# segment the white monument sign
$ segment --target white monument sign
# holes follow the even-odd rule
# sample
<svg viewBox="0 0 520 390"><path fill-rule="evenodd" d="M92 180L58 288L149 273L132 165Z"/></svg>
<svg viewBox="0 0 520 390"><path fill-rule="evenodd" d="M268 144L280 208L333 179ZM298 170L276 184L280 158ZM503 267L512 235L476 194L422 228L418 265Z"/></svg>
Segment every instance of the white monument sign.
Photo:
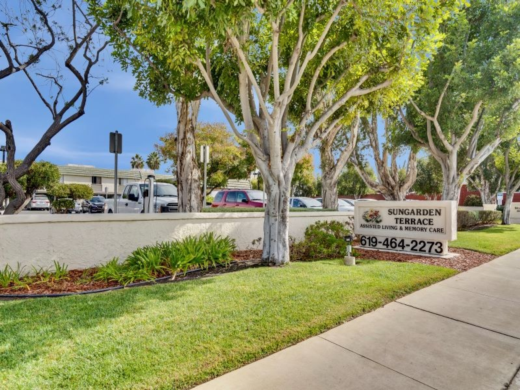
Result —
<svg viewBox="0 0 520 390"><path fill-rule="evenodd" d="M520 224L520 202L512 202L510 212L510 223L515 224Z"/></svg>
<svg viewBox="0 0 520 390"><path fill-rule="evenodd" d="M457 239L457 207L455 201L362 201L355 203L355 233L360 240L361 248L385 250L442 256L448 255L448 242Z"/></svg>

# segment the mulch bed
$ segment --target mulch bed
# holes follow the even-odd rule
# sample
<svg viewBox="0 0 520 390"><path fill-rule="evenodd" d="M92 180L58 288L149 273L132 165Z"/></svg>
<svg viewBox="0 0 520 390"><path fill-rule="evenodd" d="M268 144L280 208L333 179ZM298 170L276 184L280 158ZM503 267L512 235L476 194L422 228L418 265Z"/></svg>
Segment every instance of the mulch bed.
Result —
<svg viewBox="0 0 520 390"><path fill-rule="evenodd" d="M96 272L95 268L84 270L73 270L69 271L67 278L58 281L40 282L33 283L28 287L16 287L0 288L0 295L10 295L14 296L29 295L41 295L71 293L77 293L121 287L117 282L92 281L92 275ZM481 253L457 248L450 248L451 252L459 253L457 257L448 259L370 250L356 249L358 259L365 259L400 262L408 262L439 266L464 271L493 260L496 256ZM262 250L245 250L233 253L234 262L226 267L220 266L206 270L193 270L186 274L178 273L174 282L190 280L232 272L261 265ZM156 283L167 283L172 282L170 274L154 281L134 283L126 287L133 287Z"/></svg>
<svg viewBox="0 0 520 390"><path fill-rule="evenodd" d="M355 248L358 258L399 262L407 262L438 266L454 269L463 272L495 259L498 256L457 248L449 248L450 252L459 254L459 256L451 258L443 258L429 257L417 255L396 253L371 250L366 250Z"/></svg>
<svg viewBox="0 0 520 390"><path fill-rule="evenodd" d="M32 283L26 287L20 287L14 286L6 288L0 288L0 295L10 295L14 296L31 295L48 295L70 293L80 293L90 291L114 288L122 288L117 282L108 282L92 280L92 276L97 272L96 267L84 270L73 270L69 271L67 277L58 281L38 282ZM154 281L148 281L133 283L125 287L134 287L159 283L166 283L197 279L236 271L248 268L260 266L261 262L260 256L254 257L257 251L241 251L233 254L234 262L226 266L219 266L205 270L196 269L188 271L186 274L178 273L173 281L170 275L166 275L159 278Z"/></svg>

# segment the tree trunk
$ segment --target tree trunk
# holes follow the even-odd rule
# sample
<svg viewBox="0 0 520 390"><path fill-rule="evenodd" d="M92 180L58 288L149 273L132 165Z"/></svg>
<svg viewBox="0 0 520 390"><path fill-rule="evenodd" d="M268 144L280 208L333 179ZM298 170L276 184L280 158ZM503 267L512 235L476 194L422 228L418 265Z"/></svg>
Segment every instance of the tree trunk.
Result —
<svg viewBox="0 0 520 390"><path fill-rule="evenodd" d="M262 260L266 264L283 265L289 263L290 259L289 226L289 204L291 185L290 187L291 180L285 180L285 183L274 182L266 183L267 202L264 219L264 234Z"/></svg>
<svg viewBox="0 0 520 390"><path fill-rule="evenodd" d="M201 174L197 160L195 140L195 133L199 108L200 108L200 100L190 102L180 98L176 103L177 115L177 154L178 158L177 165L177 181L179 202L178 207L179 212L200 212L202 207L201 184Z"/></svg>
<svg viewBox="0 0 520 390"><path fill-rule="evenodd" d="M324 209L331 209L338 210L338 199L337 180L329 174L323 174L322 179L322 201Z"/></svg>
<svg viewBox="0 0 520 390"><path fill-rule="evenodd" d="M502 215L502 221L503 225L509 225L510 223L510 215L512 203L515 192L516 191L508 190L506 193L506 199L503 210Z"/></svg>
<svg viewBox="0 0 520 390"><path fill-rule="evenodd" d="M4 215L11 215L20 213L23 209L26 199L25 191L16 178L15 167L16 144L14 138L13 129L11 121L7 120L3 129L5 136L7 155L5 181L1 185L9 184L15 194L15 198L11 199L4 212ZM5 191L1 191L0 202L3 202L5 198Z"/></svg>

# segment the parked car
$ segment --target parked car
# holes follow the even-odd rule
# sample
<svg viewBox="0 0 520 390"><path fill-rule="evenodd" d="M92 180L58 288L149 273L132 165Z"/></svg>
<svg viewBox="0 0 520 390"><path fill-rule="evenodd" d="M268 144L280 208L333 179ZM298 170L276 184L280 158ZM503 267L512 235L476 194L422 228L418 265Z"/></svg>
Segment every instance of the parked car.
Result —
<svg viewBox="0 0 520 390"><path fill-rule="evenodd" d="M257 190L220 190L216 195L211 206L214 207L264 207L267 200L267 196L264 192Z"/></svg>
<svg viewBox="0 0 520 390"><path fill-rule="evenodd" d="M105 205L106 199L102 196L94 196L92 199L83 201L82 204L82 212L85 213L104 213L105 209Z"/></svg>
<svg viewBox="0 0 520 390"><path fill-rule="evenodd" d="M28 210L50 210L51 206L51 204L47 195L43 194L36 194L29 203L27 207Z"/></svg>
<svg viewBox="0 0 520 390"><path fill-rule="evenodd" d="M122 196L117 198L118 209L118 213L144 213L144 196L148 191L149 184L136 182L134 183L128 183L125 187ZM156 213L170 212L174 212L178 211L178 196L177 189L174 185L167 183L154 183L154 205ZM105 202L106 206L104 210L108 213L114 213L114 199L107 199Z"/></svg>
<svg viewBox="0 0 520 390"><path fill-rule="evenodd" d="M316 199L311 198L307 197L293 197L291 198L290 199L290 207L293 208L305 208L318 209L322 209L322 203Z"/></svg>
<svg viewBox="0 0 520 390"><path fill-rule="evenodd" d="M338 211L354 211L354 204L351 200L347 199L338 199ZM317 198L316 201L317 199L320 203L324 203L322 201L322 198Z"/></svg>

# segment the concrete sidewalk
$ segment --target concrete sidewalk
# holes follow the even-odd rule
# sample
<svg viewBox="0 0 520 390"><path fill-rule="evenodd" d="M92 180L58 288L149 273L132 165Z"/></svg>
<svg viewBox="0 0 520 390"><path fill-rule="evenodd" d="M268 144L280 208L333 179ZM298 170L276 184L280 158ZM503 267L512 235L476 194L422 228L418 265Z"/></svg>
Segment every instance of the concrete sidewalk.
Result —
<svg viewBox="0 0 520 390"><path fill-rule="evenodd" d="M279 390L394 389L398 390L447 389L458 390L499 389L520 390L520 317L520 254L519 250L403 298L371 313L367 314L338 327L197 387L198 390Z"/></svg>

